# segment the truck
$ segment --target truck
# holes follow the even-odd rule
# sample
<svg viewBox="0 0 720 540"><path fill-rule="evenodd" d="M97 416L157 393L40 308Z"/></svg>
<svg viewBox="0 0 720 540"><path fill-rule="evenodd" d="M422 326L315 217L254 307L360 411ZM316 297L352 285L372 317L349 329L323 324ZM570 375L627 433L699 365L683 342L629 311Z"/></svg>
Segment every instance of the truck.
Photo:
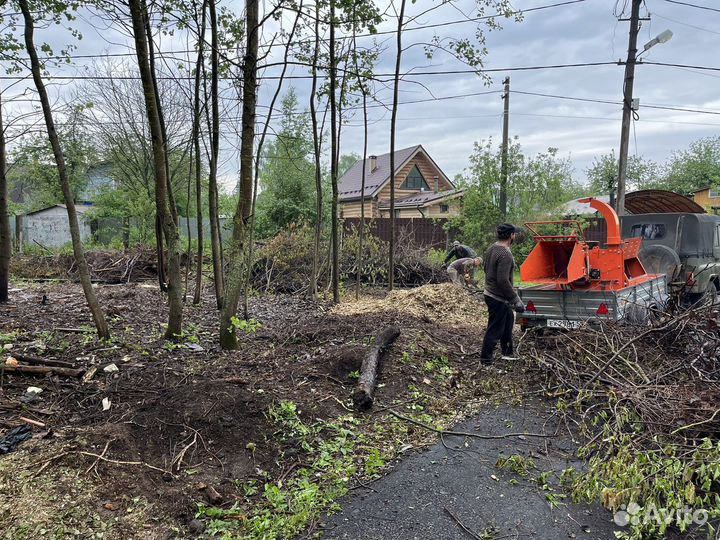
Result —
<svg viewBox="0 0 720 540"><path fill-rule="evenodd" d="M720 286L720 216L715 215L691 213L651 213L647 214L628 215L621 217L621 230L624 238L641 238L642 244L639 257L647 272L665 275L669 293L679 296L686 305L695 305L699 303L717 303Z"/></svg>
<svg viewBox="0 0 720 540"><path fill-rule="evenodd" d="M643 235L622 239L620 219L611 206L597 199L587 198L580 201L588 204L602 215L607 224L607 237L604 242L585 240L581 223L576 220L563 220L526 223L526 227L531 233L536 244L520 269L521 281L529 285L519 288L518 293L525 306L525 312L517 317L517 322L522 328L539 327L568 329L575 328L587 323L592 324L621 321L633 324L648 324L652 317L664 309L668 299L668 282L665 274L648 273L642 262L640 254L643 247Z"/></svg>

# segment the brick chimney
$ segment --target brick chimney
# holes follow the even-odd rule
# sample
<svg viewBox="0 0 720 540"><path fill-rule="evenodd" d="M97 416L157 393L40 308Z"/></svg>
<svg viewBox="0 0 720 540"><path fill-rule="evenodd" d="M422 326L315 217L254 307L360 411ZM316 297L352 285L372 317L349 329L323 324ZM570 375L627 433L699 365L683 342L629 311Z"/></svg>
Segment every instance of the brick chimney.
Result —
<svg viewBox="0 0 720 540"><path fill-rule="evenodd" d="M437 193L439 192L439 178L436 174L436 176L434 176L434 192Z"/></svg>
<svg viewBox="0 0 720 540"><path fill-rule="evenodd" d="M377 165L377 157L378 156L374 155L369 156L370 173L373 173L378 168Z"/></svg>

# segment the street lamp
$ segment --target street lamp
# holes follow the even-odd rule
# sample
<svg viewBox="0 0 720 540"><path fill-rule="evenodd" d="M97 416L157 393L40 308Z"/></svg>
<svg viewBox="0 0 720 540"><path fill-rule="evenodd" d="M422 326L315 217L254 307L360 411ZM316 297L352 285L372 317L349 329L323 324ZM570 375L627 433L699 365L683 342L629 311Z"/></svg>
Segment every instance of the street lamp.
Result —
<svg viewBox="0 0 720 540"><path fill-rule="evenodd" d="M658 44L662 44L668 42L672 38L673 34L671 30L667 29L666 30L657 35L657 36L645 44L643 50L640 54L645 52L654 46Z"/></svg>

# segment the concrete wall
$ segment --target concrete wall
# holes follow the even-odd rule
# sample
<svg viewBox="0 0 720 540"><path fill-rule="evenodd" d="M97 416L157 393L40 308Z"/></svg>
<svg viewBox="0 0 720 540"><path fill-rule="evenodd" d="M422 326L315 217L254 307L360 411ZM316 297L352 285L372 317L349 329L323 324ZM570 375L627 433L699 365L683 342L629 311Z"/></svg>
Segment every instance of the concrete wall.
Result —
<svg viewBox="0 0 720 540"><path fill-rule="evenodd" d="M53 207L23 217L23 240L26 246L38 243L47 248L57 248L68 244L71 240L69 224L66 209L61 207ZM91 238L91 230L90 223L84 220L79 210L80 233L81 239L84 243Z"/></svg>

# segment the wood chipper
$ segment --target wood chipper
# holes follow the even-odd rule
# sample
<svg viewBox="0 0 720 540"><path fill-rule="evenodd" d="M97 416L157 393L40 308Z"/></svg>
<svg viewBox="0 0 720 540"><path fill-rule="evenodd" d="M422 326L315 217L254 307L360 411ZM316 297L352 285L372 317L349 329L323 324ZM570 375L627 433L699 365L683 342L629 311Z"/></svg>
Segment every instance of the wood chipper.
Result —
<svg viewBox="0 0 720 540"><path fill-rule="evenodd" d="M572 220L533 222L525 224L537 244L520 268L522 286L518 292L527 310L517 318L522 327L538 326L560 328L575 328L584 322L617 321L621 320L637 324L645 324L652 315L662 309L668 299L665 276L647 273L639 259L642 238L622 239L619 219L612 206L593 198L580 200L598 211L607 222L607 237L604 243L585 240L580 221Z"/></svg>

